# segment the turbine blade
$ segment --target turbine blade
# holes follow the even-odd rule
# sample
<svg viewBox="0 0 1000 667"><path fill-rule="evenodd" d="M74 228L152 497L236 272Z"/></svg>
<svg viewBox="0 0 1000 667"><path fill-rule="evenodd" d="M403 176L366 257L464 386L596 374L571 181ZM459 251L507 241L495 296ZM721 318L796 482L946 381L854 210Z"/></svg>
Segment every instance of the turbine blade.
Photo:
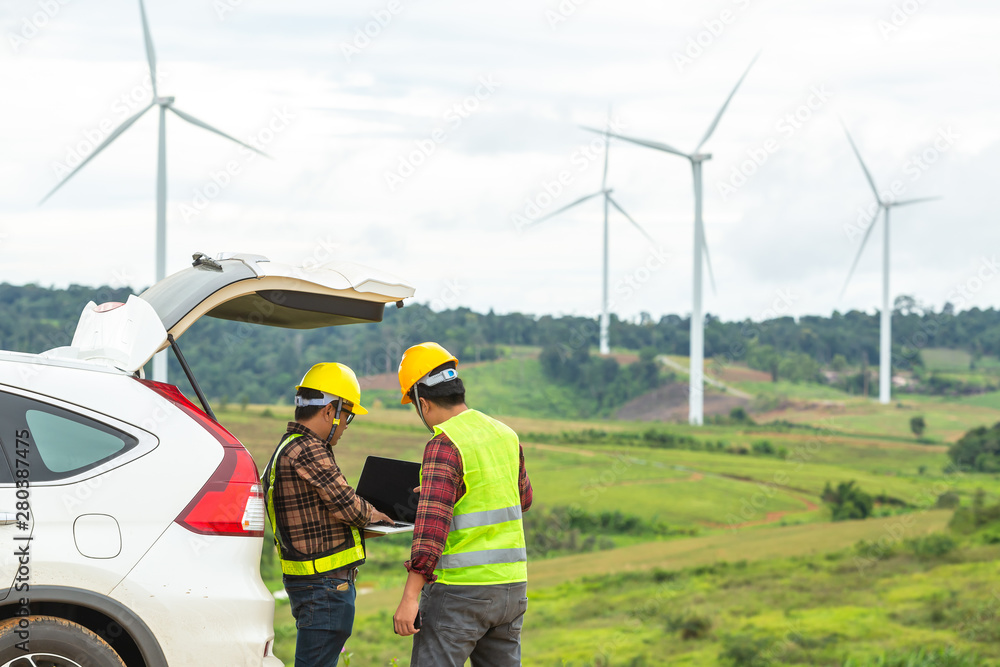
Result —
<svg viewBox="0 0 1000 667"><path fill-rule="evenodd" d="M154 98L158 96L157 88L156 61L155 53L147 18L143 0L139 0L139 5L143 28L145 45L150 74L153 93Z"/></svg>
<svg viewBox="0 0 1000 667"><path fill-rule="evenodd" d="M534 225L553 217L580 204L599 195L604 194L604 191L600 191L580 198L575 201L533 221L528 226Z"/></svg>
<svg viewBox="0 0 1000 667"><path fill-rule="evenodd" d="M606 194L607 198L614 208L616 209L634 226L654 245L655 241L648 232L635 221L619 204L610 194Z"/></svg>
<svg viewBox="0 0 1000 667"><path fill-rule="evenodd" d="M702 147L710 138L716 129L724 113L741 85L760 56L760 51L754 57L749 65L741 77L710 125L704 137L698 145L694 152L698 153Z"/></svg>
<svg viewBox="0 0 1000 667"><path fill-rule="evenodd" d="M935 196L933 197L916 198L914 199L904 200L892 203L891 206L895 207L911 205L912 204L923 203L931 201L936 201L944 198L940 196Z"/></svg>
<svg viewBox="0 0 1000 667"><path fill-rule="evenodd" d="M857 266L864 249L869 238L878 221L878 217L884 209L880 206L874 218L866 231L861 244L853 262L840 294L840 298L842 298L845 292L851 278Z"/></svg>
<svg viewBox="0 0 1000 667"><path fill-rule="evenodd" d="M707 239L702 242L703 252L705 259L713 295L717 295L716 283L715 280L708 248Z"/></svg>
<svg viewBox="0 0 1000 667"><path fill-rule="evenodd" d="M882 200L881 198L874 180L869 170L864 162L858 149L846 125L842 120L840 120L852 148L858 160L871 187L877 201L882 205Z"/></svg>
<svg viewBox="0 0 1000 667"><path fill-rule="evenodd" d="M150 104L126 120L113 131L109 135L104 141L93 150L93 152L59 182L39 203L39 205L43 204L71 178L126 130L130 127L145 113L155 105L152 101Z"/></svg>
<svg viewBox="0 0 1000 667"><path fill-rule="evenodd" d="M586 126L581 126L582 129L616 138L642 146L674 154L685 158L690 159L689 155L668 145L658 142L634 138L614 133L607 130L602 130Z"/></svg>
<svg viewBox="0 0 1000 667"><path fill-rule="evenodd" d="M173 106L167 107L180 118L190 123L228 139L265 157L272 159L269 155L258 149L218 129L213 127L202 121L186 113L181 111Z"/></svg>

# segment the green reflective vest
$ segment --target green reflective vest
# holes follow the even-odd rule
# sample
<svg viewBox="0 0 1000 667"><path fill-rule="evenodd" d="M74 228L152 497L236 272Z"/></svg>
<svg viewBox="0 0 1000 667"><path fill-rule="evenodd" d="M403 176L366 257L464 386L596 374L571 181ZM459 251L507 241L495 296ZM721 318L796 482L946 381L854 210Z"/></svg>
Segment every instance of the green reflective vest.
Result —
<svg viewBox="0 0 1000 667"><path fill-rule="evenodd" d="M509 427L475 410L467 410L434 428L436 434L445 432L461 456L466 493L455 504L452 521L446 543L435 572L440 583L459 585L492 585L527 581L527 561L525 539L521 517L521 504L519 488L519 442L517 436Z"/></svg>
<svg viewBox="0 0 1000 667"><path fill-rule="evenodd" d="M281 528L277 525L273 499L278 459L289 443L303 434L289 434L280 442L267 466L261 479L265 492L265 500L268 515L283 574L300 576L320 574L363 562L366 557L363 541L358 528L351 526L351 538L343 547L317 557L300 553L292 547L289 541L283 551L282 545Z"/></svg>

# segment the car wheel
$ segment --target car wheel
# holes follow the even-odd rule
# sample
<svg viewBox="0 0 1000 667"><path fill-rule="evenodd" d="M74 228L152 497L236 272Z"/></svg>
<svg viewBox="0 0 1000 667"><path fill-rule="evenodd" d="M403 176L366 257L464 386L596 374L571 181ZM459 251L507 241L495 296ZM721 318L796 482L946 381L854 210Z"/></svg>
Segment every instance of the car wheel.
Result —
<svg viewBox="0 0 1000 667"><path fill-rule="evenodd" d="M85 627L60 618L45 616L30 616L7 619L0 623L0 667L127 667L117 653L99 636Z"/></svg>

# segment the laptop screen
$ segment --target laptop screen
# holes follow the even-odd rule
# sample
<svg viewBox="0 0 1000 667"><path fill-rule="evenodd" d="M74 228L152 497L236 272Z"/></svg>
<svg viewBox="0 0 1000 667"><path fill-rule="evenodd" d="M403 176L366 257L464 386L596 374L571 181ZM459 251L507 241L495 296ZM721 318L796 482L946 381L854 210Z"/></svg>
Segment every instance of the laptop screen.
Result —
<svg viewBox="0 0 1000 667"><path fill-rule="evenodd" d="M357 494L369 502L378 510L386 514L395 521L415 522L416 512L419 495L412 492L420 483L420 463L370 456L366 460L357 488Z"/></svg>

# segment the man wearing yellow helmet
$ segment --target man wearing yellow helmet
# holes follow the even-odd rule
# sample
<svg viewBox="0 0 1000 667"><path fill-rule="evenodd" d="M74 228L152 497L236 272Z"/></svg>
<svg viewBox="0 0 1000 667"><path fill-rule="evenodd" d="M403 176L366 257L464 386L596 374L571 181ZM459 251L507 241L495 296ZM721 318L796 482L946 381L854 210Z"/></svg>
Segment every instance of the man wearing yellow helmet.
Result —
<svg viewBox="0 0 1000 667"><path fill-rule="evenodd" d="M461 667L470 657L473 665L504 667L520 665L520 634L527 603L526 549L521 514L531 506L532 492L517 435L506 425L466 406L464 382L458 376L458 359L436 343L425 343L407 349L398 370L403 404L412 403L425 426L435 435L424 449L419 498L406 586L394 619L394 631L401 635L415 635L410 667Z"/></svg>
<svg viewBox="0 0 1000 667"><path fill-rule="evenodd" d="M362 530L369 523L391 520L357 495L341 473L332 451L355 416L368 413L360 403L360 386L353 370L339 363L322 363L312 367L296 388L294 421L290 422L262 477L267 509L297 630L295 667L327 667L337 664L341 650L353 629L356 593L354 584L359 566L364 563L366 555Z"/></svg>

